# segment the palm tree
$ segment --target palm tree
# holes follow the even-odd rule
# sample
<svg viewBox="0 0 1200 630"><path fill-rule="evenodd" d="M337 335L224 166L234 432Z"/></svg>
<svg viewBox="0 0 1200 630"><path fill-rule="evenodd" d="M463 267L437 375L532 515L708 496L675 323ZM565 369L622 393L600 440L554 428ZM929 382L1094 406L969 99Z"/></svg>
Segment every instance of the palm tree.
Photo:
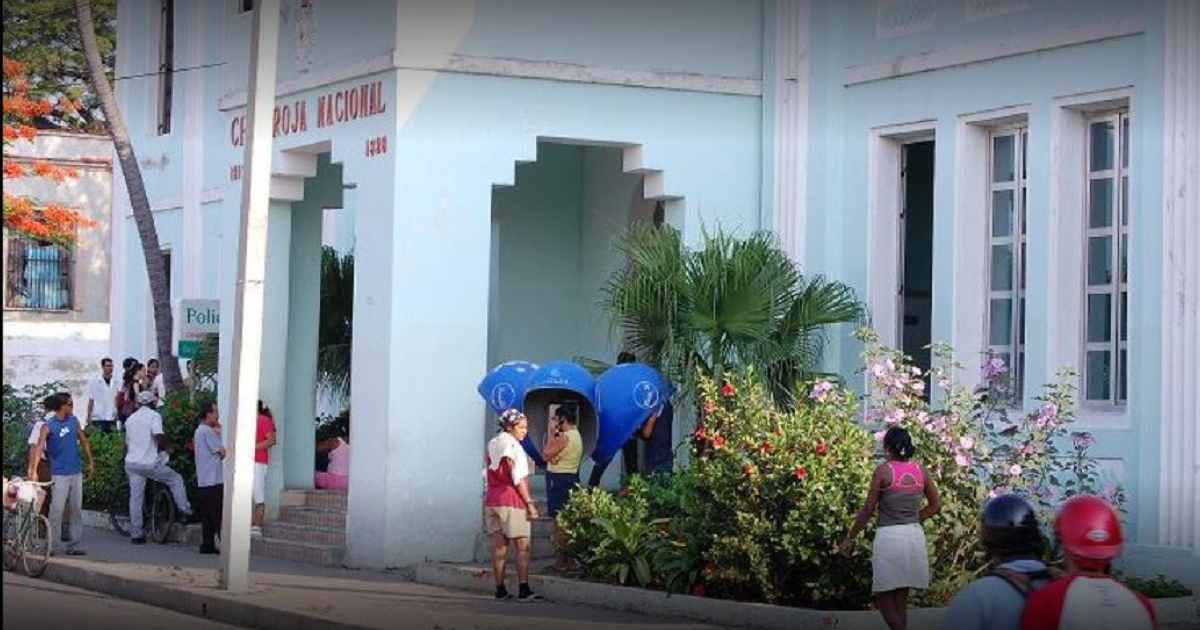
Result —
<svg viewBox="0 0 1200 630"><path fill-rule="evenodd" d="M347 396L350 390L351 348L353 316L354 254L341 255L331 247L325 246L322 253L320 295L320 308L318 338L318 380L321 386L326 387L337 395Z"/></svg>
<svg viewBox="0 0 1200 630"><path fill-rule="evenodd" d="M167 268L160 245L153 216L138 162L119 108L106 76L97 39L89 0L74 0L78 28L88 66L90 83L99 100L125 181L145 260L153 306L157 345L167 391L175 391L183 388L182 375L172 347L172 319Z"/></svg>
<svg viewBox="0 0 1200 630"><path fill-rule="evenodd" d="M819 277L805 278L769 232L756 232L741 240L725 233L706 234L701 249L686 249L678 232L668 226L635 225L617 239L616 247L627 259L626 266L612 275L604 287L604 303L614 325L644 361L658 366L687 392L694 392L697 373L720 380L726 371L753 366L781 407L792 406L796 382L813 374L821 361L827 325L858 321L865 311L849 286Z"/></svg>

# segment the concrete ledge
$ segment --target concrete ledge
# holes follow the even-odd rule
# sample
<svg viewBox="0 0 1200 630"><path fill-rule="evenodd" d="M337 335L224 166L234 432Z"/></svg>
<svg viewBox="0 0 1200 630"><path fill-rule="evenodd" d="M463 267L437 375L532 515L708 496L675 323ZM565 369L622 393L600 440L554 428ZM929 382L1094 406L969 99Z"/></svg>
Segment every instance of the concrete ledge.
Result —
<svg viewBox="0 0 1200 630"><path fill-rule="evenodd" d="M202 536L199 524L183 525L177 523L171 525L171 531L168 535L167 542L183 546L199 546ZM85 527L114 531L108 513L103 511L83 509L82 513L83 521Z"/></svg>
<svg viewBox="0 0 1200 630"><path fill-rule="evenodd" d="M129 578L65 562L49 562L44 579L112 596L125 600L134 601L240 627L270 630L373 630L369 627L239 600L237 596L211 588L183 586Z"/></svg>
<svg viewBox="0 0 1200 630"><path fill-rule="evenodd" d="M558 577L533 575L530 581L534 590L551 600L566 603L590 605L609 609L684 618L726 626L761 628L772 630L826 630L832 628L843 630L887 630L878 612L868 610L856 611L825 611L705 598L630 587L616 586ZM416 566L416 581L425 584L491 594L494 588L490 569L486 567L440 563L426 563ZM1200 597L1184 597L1154 600L1160 624L1178 623L1200 619ZM914 628L939 628L945 608L914 608L909 610L909 625Z"/></svg>

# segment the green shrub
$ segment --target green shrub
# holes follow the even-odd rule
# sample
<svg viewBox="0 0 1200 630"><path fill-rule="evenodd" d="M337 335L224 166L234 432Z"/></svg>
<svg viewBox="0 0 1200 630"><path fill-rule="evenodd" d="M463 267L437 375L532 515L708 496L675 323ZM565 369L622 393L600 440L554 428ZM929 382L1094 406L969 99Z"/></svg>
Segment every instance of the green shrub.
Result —
<svg viewBox="0 0 1200 630"><path fill-rule="evenodd" d="M647 506L643 484L635 484L633 491L626 487L618 496L600 488L580 487L572 490L568 503L561 509L556 519L556 524L562 535L556 542L559 552L579 561L585 570L592 574L592 551L602 545L609 535L605 528L596 521L601 519L610 523L619 522L639 522L646 519Z"/></svg>
<svg viewBox="0 0 1200 630"><path fill-rule="evenodd" d="M95 462L95 475L84 475L83 484L83 505L85 509L105 511L109 508L108 503L117 491L128 486L124 469L125 444L123 432L102 433L90 429L87 434Z"/></svg>
<svg viewBox="0 0 1200 630"><path fill-rule="evenodd" d="M164 433L176 450L170 459L170 466L180 473L185 482L188 496L194 499L196 495L196 482L194 448L193 440L195 431L201 422L204 408L216 397L213 392L205 390L190 391L182 390L168 394L159 409L163 422Z"/></svg>
<svg viewBox="0 0 1200 630"><path fill-rule="evenodd" d="M1160 574L1152 578L1144 578L1117 576L1124 584L1148 598L1164 598L1187 597L1193 594L1192 589L1175 579Z"/></svg>
<svg viewBox="0 0 1200 630"><path fill-rule="evenodd" d="M683 505L684 520L700 525L705 536L705 568L702 582L707 593L718 596L746 598L773 603L827 608L861 604L867 592L870 567L863 553L846 558L833 555L831 542L841 536L858 508L873 471L871 438L855 422L855 394L826 380L814 383L792 412L779 412L768 393L751 374L732 378L721 385L701 378L700 395L702 418L692 438L692 465L682 473L691 477L695 494Z"/></svg>

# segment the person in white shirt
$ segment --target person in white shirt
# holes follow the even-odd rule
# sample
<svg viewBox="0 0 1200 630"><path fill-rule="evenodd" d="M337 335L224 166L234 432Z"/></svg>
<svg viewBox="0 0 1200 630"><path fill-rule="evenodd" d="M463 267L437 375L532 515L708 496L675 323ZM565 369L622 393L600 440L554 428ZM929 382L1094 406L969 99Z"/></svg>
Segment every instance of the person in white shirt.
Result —
<svg viewBox="0 0 1200 630"><path fill-rule="evenodd" d="M116 396L120 390L121 382L113 377L113 362L111 358L105 357L100 361L101 374L91 378L86 386L85 395L88 400L85 421L94 424L101 432L110 432L115 426L117 417Z"/></svg>
<svg viewBox="0 0 1200 630"><path fill-rule="evenodd" d="M141 391L137 396L138 409L125 421L126 445L125 469L130 482L130 534L132 544L144 544L146 540L143 529L143 508L146 480L151 479L167 485L172 493L182 521L187 522L194 520L192 508L187 497L183 478L178 472L168 466L162 454L170 454L175 450L164 433L161 415L151 407L156 399L151 391Z"/></svg>
<svg viewBox="0 0 1200 630"><path fill-rule="evenodd" d="M146 362L147 374L147 378L149 382L149 390L155 395L156 399L155 404L156 408L161 406L165 400L166 394L165 382L160 363L157 358L151 358Z"/></svg>

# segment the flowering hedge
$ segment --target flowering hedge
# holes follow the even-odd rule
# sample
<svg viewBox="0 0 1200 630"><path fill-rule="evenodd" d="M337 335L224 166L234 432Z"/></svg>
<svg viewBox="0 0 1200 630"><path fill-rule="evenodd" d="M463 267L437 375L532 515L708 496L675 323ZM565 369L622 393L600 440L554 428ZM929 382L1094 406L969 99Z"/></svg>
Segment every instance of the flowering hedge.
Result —
<svg viewBox="0 0 1200 630"><path fill-rule="evenodd" d="M1036 408L1025 414L1017 408L1006 364L996 355L985 356L979 385L963 379L968 373L946 345L935 345L936 366L927 374L912 365L903 353L881 346L871 331L859 331L858 336L864 342L868 396L864 419L879 441L888 426L901 426L910 431L917 449L916 456L937 484L942 500L942 513L925 524L932 571L932 588L916 597L918 604L941 605L986 568L986 559L977 539L980 508L990 496L1011 492L1027 496L1039 510L1042 525L1052 524L1055 507L1066 497L1081 493L1101 494L1120 508L1127 498L1118 484L1101 483L1102 473L1088 452L1094 441L1089 433L1069 430L1075 414L1075 374L1065 370L1034 397ZM933 408L926 399L926 388L933 388L930 398L940 404Z"/></svg>
<svg viewBox="0 0 1200 630"><path fill-rule="evenodd" d="M808 393L792 412L780 411L750 372L721 384L701 378L696 400L701 416L687 442L692 462L669 477L645 482L637 477L616 496L597 489L574 493L557 525L567 532L565 553L580 560L590 577L718 597L820 608L859 609L869 601L871 531L856 540L849 557L833 556L832 543L843 536L865 497L876 461L883 459L879 441L890 425L909 429L917 449L916 459L926 467L942 498L942 512L925 523L932 574L931 588L914 594L915 604L940 606L987 567L978 536L979 512L988 498L1002 492L1026 493L1038 508L1044 526L1052 522L1054 509L1065 497L1084 492L1103 495L1119 507L1127 500L1119 485L1102 482L1102 473L1088 451L1095 441L1088 433L1069 430L1075 414L1074 375L1067 371L1042 388L1028 414L1015 409L1006 367L998 357L987 357L979 385L969 379L946 346L935 346L936 366L927 373L913 366L903 353L880 346L872 333L862 330L867 394L860 414L858 394L831 380L808 383L800 391Z"/></svg>
<svg viewBox="0 0 1200 630"><path fill-rule="evenodd" d="M703 416L690 440L691 465L669 477L646 482L638 478L611 499L599 499L600 490L577 491L557 520L567 534L565 551L582 562L589 575L607 580L616 561L599 559L597 550L625 549L627 557L644 557L650 576L638 583L696 594L795 605L826 607L860 606L866 599L870 569L867 557L847 559L833 556L830 541L841 534L858 506L860 490L867 487L872 472L870 436L855 423L856 394L826 381L813 386L809 402L788 413L779 411L757 379L749 374L732 378L720 387L711 380L700 379L699 394ZM603 522L619 521L623 517L655 525L644 530L645 544L637 547L604 530Z"/></svg>

